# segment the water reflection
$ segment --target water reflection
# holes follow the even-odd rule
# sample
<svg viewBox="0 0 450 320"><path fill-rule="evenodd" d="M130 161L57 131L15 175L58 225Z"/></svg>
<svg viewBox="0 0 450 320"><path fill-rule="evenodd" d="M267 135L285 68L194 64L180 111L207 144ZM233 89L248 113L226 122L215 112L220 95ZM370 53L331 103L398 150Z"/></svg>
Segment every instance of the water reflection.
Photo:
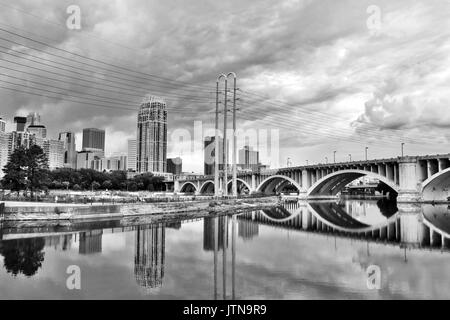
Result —
<svg viewBox="0 0 450 320"><path fill-rule="evenodd" d="M122 221L89 224L83 223L52 227L12 228L3 228L0 249L5 271L15 277L21 274L42 281L42 277L33 277L40 270L53 270L43 262L45 257L50 265L70 255L69 264L85 263L84 268L89 269L88 261L97 261L96 267L103 268L109 264L113 269L119 263L128 267L119 271L130 276L135 289L141 288L140 294L146 297L208 298L219 299L282 297L284 289L276 293L267 293L286 279L285 286L300 290L310 286L313 294L323 286L339 294L339 286L353 288L355 284L355 274L364 275L368 265L379 264L384 276L382 286L392 295L399 291L411 294L412 288L402 288L406 285L421 288L425 286L411 275L424 273L429 260L416 258L411 264L412 257L418 252L436 249L446 253L450 248L450 210L448 206L416 205L400 205L384 200L377 201L331 202L287 202L278 208L247 212L242 214L207 218L185 225L181 221L141 225ZM178 293L187 274L194 291L197 286L208 292L206 296L200 294L189 296ZM110 253L111 242L120 237L126 239L116 255ZM380 250L380 247L401 248L402 258L389 256L390 252ZM255 287L264 288L266 295L251 295ZM441 274L441 270L428 271L428 279L435 274ZM320 280L320 271L333 280ZM103 282L115 287L115 279ZM103 275L90 281L101 283ZM185 241L191 241L199 246L189 246ZM116 290L120 291L127 286L122 283ZM184 260L180 260L183 253L188 253ZM413 265L405 270L404 263ZM0 279L5 279L0 268ZM326 296L327 292L321 291L321 296ZM343 260L350 257L350 264ZM0 284L0 296L4 293ZM391 279L402 279L400 283Z"/></svg>
<svg viewBox="0 0 450 320"><path fill-rule="evenodd" d="M165 227L161 224L140 227L139 226L135 232L135 247L134 270L136 281L142 288L149 289L162 286L162 282L164 275L165 253Z"/></svg>
<svg viewBox="0 0 450 320"><path fill-rule="evenodd" d="M35 275L40 267L41 267L44 260L44 254L43 250L45 245L45 240L42 238L33 238L29 239L17 239L0 242L0 253L4 258L4 266L7 272L15 276L19 274L23 274L28 277Z"/></svg>

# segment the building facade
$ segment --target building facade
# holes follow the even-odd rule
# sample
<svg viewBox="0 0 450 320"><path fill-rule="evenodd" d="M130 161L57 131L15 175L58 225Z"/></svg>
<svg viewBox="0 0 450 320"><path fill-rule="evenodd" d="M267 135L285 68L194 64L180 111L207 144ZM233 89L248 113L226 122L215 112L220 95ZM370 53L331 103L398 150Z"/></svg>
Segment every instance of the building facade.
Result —
<svg viewBox="0 0 450 320"><path fill-rule="evenodd" d="M259 153L258 151L254 151L250 146L244 146L243 148L239 150L239 165L242 169L246 170L250 170L254 171L258 170L259 164Z"/></svg>
<svg viewBox="0 0 450 320"><path fill-rule="evenodd" d="M0 179L2 179L4 175L3 170L3 169L6 165L8 161L9 153L9 141L10 135L4 132L0 132Z"/></svg>
<svg viewBox="0 0 450 320"><path fill-rule="evenodd" d="M77 165L77 156L75 138L75 134L72 132L61 132L63 133L59 133L59 137L58 140L63 142L63 153L64 151L63 160L63 166L67 168L69 168L76 169Z"/></svg>
<svg viewBox="0 0 450 320"><path fill-rule="evenodd" d="M93 128L85 128L87 129L83 129L82 148L83 150L92 149L100 149L104 151L105 151L105 130Z"/></svg>
<svg viewBox="0 0 450 320"><path fill-rule="evenodd" d="M151 172L166 172L167 170L166 164L167 154L167 115L166 104L164 100L158 97L147 95L142 101L138 115L136 149L136 171L140 173Z"/></svg>
<svg viewBox="0 0 450 320"><path fill-rule="evenodd" d="M214 145L215 137L205 137L204 142L204 174L207 175L214 175L215 167L215 152ZM218 147L219 149L219 170L223 170L223 138L220 138Z"/></svg>
<svg viewBox="0 0 450 320"><path fill-rule="evenodd" d="M47 130L45 126L43 125L29 125L26 130L31 134L34 134L36 138L41 138L45 139L47 136Z"/></svg>
<svg viewBox="0 0 450 320"><path fill-rule="evenodd" d="M182 172L182 159L179 157L175 157L177 158L168 158L167 161L167 172L176 175L180 175Z"/></svg>
<svg viewBox="0 0 450 320"><path fill-rule="evenodd" d="M131 171L136 171L136 139L129 139L128 142L128 146L127 165L126 170Z"/></svg>
<svg viewBox="0 0 450 320"><path fill-rule="evenodd" d="M15 131L20 132L24 132L26 128L27 118L25 117L16 116L15 118L14 116L14 121Z"/></svg>
<svg viewBox="0 0 450 320"><path fill-rule="evenodd" d="M2 133L6 132L6 121L1 118L0 119L0 133L1 133L4 132Z"/></svg>

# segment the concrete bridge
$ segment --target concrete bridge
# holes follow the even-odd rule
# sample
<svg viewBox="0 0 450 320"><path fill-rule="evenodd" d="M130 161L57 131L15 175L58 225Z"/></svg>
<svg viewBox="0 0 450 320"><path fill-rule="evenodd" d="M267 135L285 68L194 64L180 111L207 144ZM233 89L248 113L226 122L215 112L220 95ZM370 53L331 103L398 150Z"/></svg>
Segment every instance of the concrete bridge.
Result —
<svg viewBox="0 0 450 320"><path fill-rule="evenodd" d="M428 156L410 156L385 159L339 163L320 164L267 170L255 173L238 173L238 192L242 193L246 192L251 193L260 192L266 194L276 194L288 188L295 191L302 199L323 199L336 197L350 182L365 176L379 180L384 187L391 192L398 195L397 202L419 202L446 201L450 194L450 154ZM214 176L174 176L174 192L194 192L198 194L214 193ZM228 187L231 191L231 174L230 172Z"/></svg>

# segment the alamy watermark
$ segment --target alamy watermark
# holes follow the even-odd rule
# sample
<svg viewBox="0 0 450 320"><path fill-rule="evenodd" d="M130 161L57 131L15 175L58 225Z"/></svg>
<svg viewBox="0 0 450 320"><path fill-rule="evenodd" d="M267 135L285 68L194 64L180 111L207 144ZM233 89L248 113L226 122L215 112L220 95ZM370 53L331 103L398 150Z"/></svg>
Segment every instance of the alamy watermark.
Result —
<svg viewBox="0 0 450 320"><path fill-rule="evenodd" d="M66 284L67 289L72 290L81 290L81 270L79 266L75 265L70 265L69 267L68 265L66 272L69 276L67 277Z"/></svg>
<svg viewBox="0 0 450 320"><path fill-rule="evenodd" d="M175 155L179 155L183 157L194 157L202 154L202 160L207 164L215 164L215 147L216 149L215 136L216 133L214 128L204 128L202 121L194 121L193 135L190 130L183 128L176 129L171 133L170 138L169 145L173 146L171 153ZM279 167L280 152L279 129L260 129L250 128L245 130L241 129L236 129L236 137L237 161L239 161L239 151L246 146L252 151L258 151L260 161L275 168ZM232 163L233 144L234 142L232 129L227 129L226 136L226 147L228 151L228 164ZM218 132L219 141L218 145L219 149L219 164L223 163L224 132L220 129Z"/></svg>
<svg viewBox="0 0 450 320"><path fill-rule="evenodd" d="M379 266L375 265L369 265L366 271L367 278L366 283L368 289L371 290L377 290L381 289L381 270Z"/></svg>
<svg viewBox="0 0 450 320"><path fill-rule="evenodd" d="M66 21L66 25L68 29L73 30L80 30L81 28L81 8L77 5L69 5L66 10L66 13L69 14L69 15Z"/></svg>
<svg viewBox="0 0 450 320"><path fill-rule="evenodd" d="M366 25L371 35L376 36L380 34L381 30L382 18L382 14L381 9L379 6L375 5L371 5L369 6L368 6L366 11L369 16L366 21Z"/></svg>

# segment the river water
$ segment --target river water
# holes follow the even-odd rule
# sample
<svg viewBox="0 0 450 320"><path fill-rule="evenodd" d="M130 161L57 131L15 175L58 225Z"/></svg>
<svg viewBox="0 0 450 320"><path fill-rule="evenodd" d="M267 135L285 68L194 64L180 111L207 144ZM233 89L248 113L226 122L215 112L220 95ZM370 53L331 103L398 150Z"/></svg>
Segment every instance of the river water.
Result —
<svg viewBox="0 0 450 320"><path fill-rule="evenodd" d="M450 232L450 212L447 206L430 206L398 205L385 201L349 201L306 203L291 202L275 209L190 221L176 221L169 224L138 225L126 224L119 220L110 222L28 227L2 225L0 235L0 299L246 299L367 299L450 298L450 254L448 236Z"/></svg>

